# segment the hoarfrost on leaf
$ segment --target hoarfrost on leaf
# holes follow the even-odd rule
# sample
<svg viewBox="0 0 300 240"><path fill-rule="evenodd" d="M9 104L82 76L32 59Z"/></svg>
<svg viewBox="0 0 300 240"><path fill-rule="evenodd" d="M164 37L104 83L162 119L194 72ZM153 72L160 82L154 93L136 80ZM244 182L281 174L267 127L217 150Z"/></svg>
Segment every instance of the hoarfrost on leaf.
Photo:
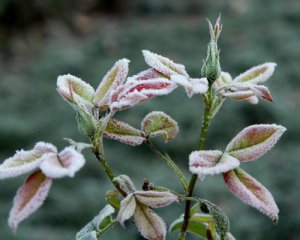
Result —
<svg viewBox="0 0 300 240"><path fill-rule="evenodd" d="M184 87L188 97L192 97L195 94L203 94L207 92L208 88L208 82L206 78L190 78L185 76L179 75L172 75L171 77L171 81L173 81L175 83Z"/></svg>
<svg viewBox="0 0 300 240"><path fill-rule="evenodd" d="M135 212L137 204L134 196L132 192L131 194L127 195L126 198L121 201L120 209L118 214L117 219L124 228L124 222L133 216Z"/></svg>
<svg viewBox="0 0 300 240"><path fill-rule="evenodd" d="M169 192L151 191L135 191L134 194L135 198L141 203L147 206L154 208L164 207L169 205L173 203L174 202L178 201L178 197L173 194Z"/></svg>

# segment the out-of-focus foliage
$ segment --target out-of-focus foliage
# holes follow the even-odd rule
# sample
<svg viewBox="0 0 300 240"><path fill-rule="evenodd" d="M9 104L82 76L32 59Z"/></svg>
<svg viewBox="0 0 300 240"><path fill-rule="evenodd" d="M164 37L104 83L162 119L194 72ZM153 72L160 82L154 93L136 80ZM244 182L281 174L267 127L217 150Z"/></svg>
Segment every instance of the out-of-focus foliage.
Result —
<svg viewBox="0 0 300 240"><path fill-rule="evenodd" d="M278 63L274 76L267 84L272 93L274 104L261 101L257 107L246 102L227 101L208 132L208 148L223 149L233 136L250 124L275 122L288 128L287 133L276 147L253 165L249 163L244 169L266 185L273 194L280 208L280 218L278 226L273 226L268 219L235 198L226 188L221 178L207 177L204 183L197 183L197 192L203 197L217 203L225 210L231 221L231 232L239 239L247 240L272 239L282 239L295 240L300 238L299 182L297 176L300 165L299 159L300 129L300 78L300 29L300 4L298 0L275 1L219 0L214 1L204 0L179 1L113 0L64 1L52 0L38 1L2 0L0 4L0 73L0 146L1 160L13 155L15 149L31 149L36 141L40 140L54 143L62 148L66 143L61 138L67 137L81 141L86 140L78 133L72 109L55 92L57 75L70 73L80 77L95 87L117 59L125 57L131 60L129 76L146 68L141 52L144 48L161 54L184 64L192 77L199 77L203 59L206 55L206 46L208 39L206 18L215 19L221 11L224 28L219 44L221 49L221 68L236 75L255 65L268 61ZM0 181L0 225L1 239L36 240L70 240L75 238L75 234L104 206L105 192L113 188L104 175L93 155L87 154L87 164L74 179L57 180L41 210L23 223L15 237L9 231L6 221L13 197L23 178ZM164 111L178 122L180 132L176 138L165 145L158 139L161 148L167 151L188 174L188 154L198 146L198 135L202 113L199 95L189 99L181 88L169 96L157 98L120 114L116 116L138 128L143 117L151 110ZM159 185L164 184L179 191L181 186L168 168L145 147L134 148L107 140L106 144L108 161L116 168L117 173L130 175L137 186L141 187L144 177ZM118 226L107 233L107 239L140 239L133 224L128 223L127 231ZM170 223L179 215L181 208L175 206L157 211ZM170 234L168 239L175 239L176 234Z"/></svg>

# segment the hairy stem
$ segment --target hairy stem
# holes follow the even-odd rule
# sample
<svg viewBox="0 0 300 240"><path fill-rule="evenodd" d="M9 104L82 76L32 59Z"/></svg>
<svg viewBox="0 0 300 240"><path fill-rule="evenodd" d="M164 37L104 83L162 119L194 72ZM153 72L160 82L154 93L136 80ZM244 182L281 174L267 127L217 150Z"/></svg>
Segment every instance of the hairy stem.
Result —
<svg viewBox="0 0 300 240"><path fill-rule="evenodd" d="M212 90L211 86L210 85L207 96L205 96L204 106L205 108L204 114L202 122L201 133L200 135L199 150L204 150L205 146L207 131L211 121L212 120L211 115ZM185 207L184 218L180 234L178 238L178 240L184 240L185 238L186 232L188 228L190 216L190 212L192 201L188 199L186 201ZM187 198L190 198L192 197L196 182L198 178L197 174L193 174L189 183L188 189Z"/></svg>

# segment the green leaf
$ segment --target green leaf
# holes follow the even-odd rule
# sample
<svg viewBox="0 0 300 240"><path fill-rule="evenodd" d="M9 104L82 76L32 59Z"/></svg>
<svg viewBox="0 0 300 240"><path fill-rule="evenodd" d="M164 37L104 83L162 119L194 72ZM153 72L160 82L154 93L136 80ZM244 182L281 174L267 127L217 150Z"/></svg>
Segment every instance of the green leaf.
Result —
<svg viewBox="0 0 300 240"><path fill-rule="evenodd" d="M98 240L101 235L113 225L116 221L112 219L111 214L112 214L116 211L110 205L106 205L99 213L96 217L79 231L76 236L76 240Z"/></svg>
<svg viewBox="0 0 300 240"><path fill-rule="evenodd" d="M111 190L106 193L106 202L112 206L116 211L119 211L120 207L120 192L117 190Z"/></svg>

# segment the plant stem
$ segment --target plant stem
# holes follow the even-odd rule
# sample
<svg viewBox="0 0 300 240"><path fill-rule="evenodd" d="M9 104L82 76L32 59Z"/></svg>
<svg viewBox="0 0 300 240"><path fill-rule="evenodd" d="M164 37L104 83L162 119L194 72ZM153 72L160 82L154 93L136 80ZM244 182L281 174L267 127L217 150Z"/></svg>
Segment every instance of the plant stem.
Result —
<svg viewBox="0 0 300 240"><path fill-rule="evenodd" d="M211 85L208 90L208 93L206 97L206 101L204 101L204 105L205 109L202 124L200 137L199 150L204 150L205 146L207 131L211 121L212 120L211 115L212 92L212 90ZM190 217L190 212L192 201L188 199L186 201L185 208L184 219L181 230L178 240L183 240L185 239L186 231L187 231ZM192 197L195 185L198 178L198 174L193 174L189 183L187 197L190 198Z"/></svg>

